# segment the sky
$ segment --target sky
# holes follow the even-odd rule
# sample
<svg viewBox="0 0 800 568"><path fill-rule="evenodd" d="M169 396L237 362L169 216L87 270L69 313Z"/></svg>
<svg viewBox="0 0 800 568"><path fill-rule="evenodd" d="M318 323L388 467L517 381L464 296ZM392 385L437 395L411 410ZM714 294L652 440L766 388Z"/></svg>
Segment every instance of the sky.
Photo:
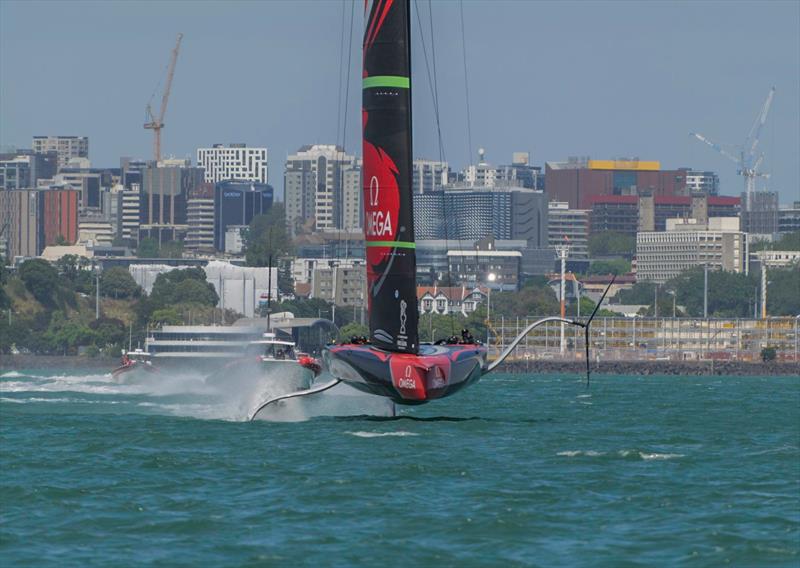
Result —
<svg viewBox="0 0 800 568"><path fill-rule="evenodd" d="M425 62L435 64L444 157L457 170L476 160L478 147L485 147L487 162L498 164L510 163L513 151L528 151L535 165L579 155L600 159L627 157L661 161L662 168L686 167L719 172L723 194L738 195L744 186L734 164L688 135L695 130L722 144L742 145L772 85L777 91L762 137L768 188L779 191L782 204L800 199L800 1L632 2L463 1L469 113L467 113L459 2L414 0L413 17L414 157L439 158L433 100ZM153 132L144 130L145 107L152 95L157 108L169 58L178 31L184 35L162 136L162 154L195 158L196 148L218 143L240 142L269 148L270 181L281 193L283 161L305 143L343 143L348 151L360 154L360 44L363 22L362 3L356 2L350 39L351 4L346 1L111 1L101 2L0 0L0 146L30 147L32 135L89 135L92 166L118 167L120 156L151 157ZM338 95L342 67L349 96ZM345 134L339 132L346 113Z"/></svg>

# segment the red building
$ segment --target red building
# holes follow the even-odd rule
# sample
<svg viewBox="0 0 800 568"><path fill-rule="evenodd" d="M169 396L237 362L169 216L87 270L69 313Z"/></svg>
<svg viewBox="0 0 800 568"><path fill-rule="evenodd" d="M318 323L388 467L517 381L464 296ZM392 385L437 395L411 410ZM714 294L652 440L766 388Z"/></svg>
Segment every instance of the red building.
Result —
<svg viewBox="0 0 800 568"><path fill-rule="evenodd" d="M570 209L590 209L592 205L591 198L599 196L635 196L643 194L663 196L688 195L686 175L689 170L685 169L673 170L661 170L659 161L621 160L591 160L587 159L564 162L546 162L545 189L549 199L569 203Z"/></svg>
<svg viewBox="0 0 800 568"><path fill-rule="evenodd" d="M64 189L49 189L39 191L40 228L43 246L55 245L61 236L69 244L74 244L78 238L78 203L80 194L80 190Z"/></svg>

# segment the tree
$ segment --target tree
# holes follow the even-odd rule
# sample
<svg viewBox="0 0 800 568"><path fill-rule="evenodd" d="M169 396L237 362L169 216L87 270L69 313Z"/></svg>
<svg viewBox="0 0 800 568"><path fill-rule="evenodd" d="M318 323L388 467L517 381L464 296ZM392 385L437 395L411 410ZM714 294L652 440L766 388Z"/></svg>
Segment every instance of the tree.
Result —
<svg viewBox="0 0 800 568"><path fill-rule="evenodd" d="M764 363L770 362L776 360L777 356L777 350L773 347L763 347L760 353L761 358Z"/></svg>
<svg viewBox="0 0 800 568"><path fill-rule="evenodd" d="M10 307L11 303L10 299L7 295L4 288L8 277L7 269L6 269L4 256L0 255L0 309Z"/></svg>
<svg viewBox="0 0 800 568"><path fill-rule="evenodd" d="M54 244L57 246L66 246L70 244L65 238L63 235L60 234L56 236Z"/></svg>
<svg viewBox="0 0 800 568"><path fill-rule="evenodd" d="M367 326L355 322L351 322L340 329L339 332L338 338L340 342L348 342L353 336L360 337L369 335L369 330Z"/></svg>
<svg viewBox="0 0 800 568"><path fill-rule="evenodd" d="M53 306L53 294L58 282L58 273L54 267L48 262L42 259L31 259L24 262L20 265L19 272L19 276L33 296L41 303L48 306Z"/></svg>
<svg viewBox="0 0 800 568"><path fill-rule="evenodd" d="M150 320L154 325L179 325L183 323L183 319L177 309L173 307L166 308L158 309L152 313Z"/></svg>
<svg viewBox="0 0 800 568"><path fill-rule="evenodd" d="M649 305L654 301L655 291L655 284L648 282L637 282L633 287L627 290L620 290L616 297L616 303L627 305Z"/></svg>
<svg viewBox="0 0 800 568"><path fill-rule="evenodd" d="M636 246L636 241L635 237L621 233L612 231L606 231L590 235L588 242L590 257L613 255L631 256L635 254Z"/></svg>
<svg viewBox="0 0 800 568"><path fill-rule="evenodd" d="M601 275L613 274L614 275L626 274L630 272L631 268L631 264L629 261L622 259L614 259L610 260L601 260L592 262L588 270L588 274Z"/></svg>
<svg viewBox="0 0 800 568"><path fill-rule="evenodd" d="M124 323L120 319L103 317L96 320L92 320L89 325L90 329L95 332L95 344L99 347L104 347L110 345L120 345L127 344L128 330Z"/></svg>
<svg viewBox="0 0 800 568"><path fill-rule="evenodd" d="M767 297L767 310L770 315L779 316L795 316L800 315L800 265L789 269L769 269L767 274L769 283Z"/></svg>
<svg viewBox="0 0 800 568"><path fill-rule="evenodd" d="M180 303L184 303L205 305L213 307L219 302L219 297L211 284L207 282L193 279L187 279L175 284L174 296Z"/></svg>
<svg viewBox="0 0 800 568"><path fill-rule="evenodd" d="M182 258L183 254L183 250L184 246L183 241L178 240L176 241L170 241L162 244L158 253L158 257L163 258Z"/></svg>
<svg viewBox="0 0 800 568"><path fill-rule="evenodd" d="M159 247L157 239L149 238L150 237L140 240L137 250L137 256L140 258L159 258Z"/></svg>
<svg viewBox="0 0 800 568"><path fill-rule="evenodd" d="M718 317L749 317L752 313L752 305L749 300L754 297L754 290L757 285L757 280L753 276L719 270L708 270L708 315ZM688 316L702 317L703 313L704 277L704 270L701 266L683 272L678 276L665 284L665 289L675 290L677 303L685 306Z"/></svg>
<svg viewBox="0 0 800 568"><path fill-rule="evenodd" d="M779 240L772 242L765 240L760 240L751 244L750 249L751 252L766 250L800 251L800 231L795 231L795 232L783 234Z"/></svg>
<svg viewBox="0 0 800 568"><path fill-rule="evenodd" d="M127 269L120 267L113 267L102 272L100 280L100 289L103 296L118 298L132 298L137 297L141 294L141 289Z"/></svg>
<svg viewBox="0 0 800 568"><path fill-rule="evenodd" d="M244 232L245 252L246 261L248 266L267 266L269 262L269 257L272 256L274 266L282 256L283 257L291 253L292 249L292 243L287 231L285 211L284 205L280 203L275 203L266 214L253 217L248 229Z"/></svg>
<svg viewBox="0 0 800 568"><path fill-rule="evenodd" d="M181 303L195 303L214 306L219 302L219 298L212 284L207 282L205 273L202 268L193 267L185 269L176 269L158 275L152 289L149 299L149 309L157 309ZM192 284L184 284L189 281Z"/></svg>

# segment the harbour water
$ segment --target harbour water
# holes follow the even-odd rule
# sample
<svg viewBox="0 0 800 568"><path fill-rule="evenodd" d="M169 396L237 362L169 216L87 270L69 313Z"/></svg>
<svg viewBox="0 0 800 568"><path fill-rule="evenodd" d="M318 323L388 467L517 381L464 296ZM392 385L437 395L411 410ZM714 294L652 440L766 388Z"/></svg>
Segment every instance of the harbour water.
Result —
<svg viewBox="0 0 800 568"><path fill-rule="evenodd" d="M596 376L588 389L577 375L495 375L449 399L403 410L397 419L317 418L302 422L245 422L240 403L184 379L156 384L115 384L107 374L71 372L0 371L0 557L5 565L137 565L150 563L187 565L342 566L406 565L428 566L797 566L800 562L800 377L672 377Z"/></svg>

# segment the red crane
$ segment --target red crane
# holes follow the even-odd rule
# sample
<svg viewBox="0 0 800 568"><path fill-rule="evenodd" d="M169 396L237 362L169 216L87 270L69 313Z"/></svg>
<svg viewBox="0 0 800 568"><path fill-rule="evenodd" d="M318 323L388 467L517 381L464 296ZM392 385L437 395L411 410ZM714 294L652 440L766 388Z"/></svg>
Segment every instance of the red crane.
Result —
<svg viewBox="0 0 800 568"><path fill-rule="evenodd" d="M154 133L154 158L156 162L160 160L161 156L161 131L164 126L164 118L167 107L169 97L176 64L179 52L180 44L184 34L178 32L176 44L172 52L171 58L167 75L167 79L163 93L158 117L154 116L150 103L147 104L146 110L146 114L148 121L144 125L144 129L152 129Z"/></svg>

